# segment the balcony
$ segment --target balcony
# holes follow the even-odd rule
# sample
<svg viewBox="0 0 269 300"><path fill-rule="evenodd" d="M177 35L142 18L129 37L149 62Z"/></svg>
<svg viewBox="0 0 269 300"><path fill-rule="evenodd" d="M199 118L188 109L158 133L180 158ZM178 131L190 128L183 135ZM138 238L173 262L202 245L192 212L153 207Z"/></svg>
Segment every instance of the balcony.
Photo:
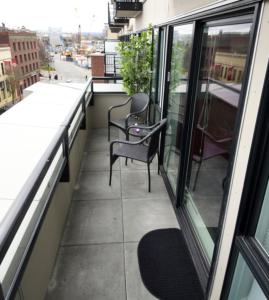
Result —
<svg viewBox="0 0 269 300"><path fill-rule="evenodd" d="M179 226L161 176L157 174L157 161L152 163L152 193L147 193L147 171L142 163L130 162L125 166L123 159L113 166L112 187L108 185L108 171L109 163L106 124L106 114L109 106L124 102L127 96L122 90L121 84L95 83L91 80L84 86L80 84L54 84L36 83L27 89L29 95L20 103L1 116L0 127L3 144L1 148L1 181L5 188L1 189L0 202L1 206L0 249L1 264L0 269L0 299L8 299L21 294L26 299L56 299L99 299L154 298L144 287L139 274L136 250L138 242L144 234L153 229ZM116 129L112 134L115 139L121 137ZM122 110L120 115L126 115L128 111Z"/></svg>
<svg viewBox="0 0 269 300"><path fill-rule="evenodd" d="M124 25L129 23L128 19L124 18L115 18L115 11L113 6L108 3L108 25L112 33L116 33L120 32L121 29L123 29Z"/></svg>
<svg viewBox="0 0 269 300"><path fill-rule="evenodd" d="M143 3L136 0L134 1L116 1L118 0L114 1L115 5L115 16L118 18L124 18L122 17L131 18L135 18L141 13L143 9Z"/></svg>

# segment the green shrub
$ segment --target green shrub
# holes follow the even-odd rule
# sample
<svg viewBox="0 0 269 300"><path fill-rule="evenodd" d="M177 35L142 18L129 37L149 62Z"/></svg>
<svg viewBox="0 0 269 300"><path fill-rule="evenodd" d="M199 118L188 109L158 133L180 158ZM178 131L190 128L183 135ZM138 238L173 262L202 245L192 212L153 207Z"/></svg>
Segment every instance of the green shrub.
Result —
<svg viewBox="0 0 269 300"><path fill-rule="evenodd" d="M151 72L152 60L152 30L150 26L148 30L143 32L139 35L132 35L129 41L125 42L120 42L118 48L121 58L121 66L120 73L123 78L123 84L124 88L128 95L131 95L138 92L142 92L149 93L150 89Z"/></svg>

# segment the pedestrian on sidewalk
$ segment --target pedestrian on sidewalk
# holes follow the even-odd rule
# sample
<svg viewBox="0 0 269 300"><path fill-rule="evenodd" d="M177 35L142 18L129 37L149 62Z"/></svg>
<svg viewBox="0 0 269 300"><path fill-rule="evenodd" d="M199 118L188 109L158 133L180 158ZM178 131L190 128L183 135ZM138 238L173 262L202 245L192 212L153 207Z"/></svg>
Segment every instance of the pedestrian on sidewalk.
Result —
<svg viewBox="0 0 269 300"><path fill-rule="evenodd" d="M49 80L51 80L51 74L49 74L48 78L49 76Z"/></svg>

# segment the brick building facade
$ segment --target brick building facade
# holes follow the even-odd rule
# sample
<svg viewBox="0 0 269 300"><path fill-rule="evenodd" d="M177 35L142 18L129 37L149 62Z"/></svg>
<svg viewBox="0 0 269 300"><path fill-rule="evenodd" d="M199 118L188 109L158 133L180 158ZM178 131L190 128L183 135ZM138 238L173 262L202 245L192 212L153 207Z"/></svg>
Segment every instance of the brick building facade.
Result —
<svg viewBox="0 0 269 300"><path fill-rule="evenodd" d="M6 30L0 32L0 47L9 46L11 50L12 63L15 77L17 82L18 94L20 98L23 90L23 89L33 84L39 80L40 63L39 60L37 38L36 33L34 32L23 30L18 31L16 30Z"/></svg>

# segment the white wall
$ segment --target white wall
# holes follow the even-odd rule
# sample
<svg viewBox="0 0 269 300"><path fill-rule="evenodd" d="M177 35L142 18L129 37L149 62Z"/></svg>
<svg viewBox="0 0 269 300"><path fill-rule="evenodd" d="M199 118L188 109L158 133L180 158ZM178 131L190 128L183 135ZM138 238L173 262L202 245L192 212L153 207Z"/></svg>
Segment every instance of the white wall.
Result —
<svg viewBox="0 0 269 300"><path fill-rule="evenodd" d="M133 31L140 30L146 28L150 24L155 25L164 22L173 17L182 13L188 12L190 11L215 2L219 2L220 1L212 0L165 0L167 1L161 0L147 0L143 6L143 12L135 19L131 19L131 26L133 26Z"/></svg>

